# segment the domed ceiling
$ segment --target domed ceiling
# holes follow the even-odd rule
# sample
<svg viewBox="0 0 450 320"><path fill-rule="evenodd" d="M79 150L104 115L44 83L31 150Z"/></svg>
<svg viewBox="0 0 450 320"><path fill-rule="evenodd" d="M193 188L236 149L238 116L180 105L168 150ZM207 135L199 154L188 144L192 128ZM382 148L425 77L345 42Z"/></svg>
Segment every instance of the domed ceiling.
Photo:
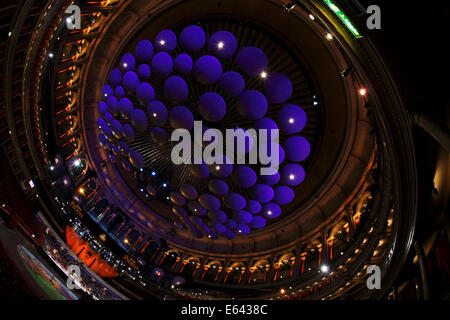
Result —
<svg viewBox="0 0 450 320"><path fill-rule="evenodd" d="M411 149L408 126L398 93L370 40L354 36L326 2L302 1L295 2L250 0L242 1L157 1L135 0L79 3L83 13L81 30L67 30L63 20L68 4L45 10L40 18L46 27L33 33L29 43L40 43L40 50L28 51L24 72L31 75L24 90L29 107L14 115L26 117L26 127L17 131L33 138L7 150L24 152L30 147L27 163L17 162L31 181L42 181L47 207L38 215L48 249L60 240L48 232L50 223L72 248L90 247L120 284L138 297L169 295L191 297L197 292L216 292L208 298L232 297L251 298L339 298L342 294L377 295L362 288L360 278L370 262L385 264L395 276L411 243L410 224L414 222L414 178L401 173L413 165L407 156ZM234 137L211 155L232 163L196 162L212 145L200 136L214 133L226 136L230 133L248 133L246 144L227 153L226 146ZM181 150L178 135L188 135L191 152ZM262 161L261 149L280 156L271 163ZM278 172L264 175L262 169L279 164ZM271 140L255 129L276 133ZM18 101L12 97L8 102L9 111ZM112 290L113 296L123 298L122 294ZM256 162L249 161L254 153L258 156ZM174 154L185 161L177 164Z"/></svg>

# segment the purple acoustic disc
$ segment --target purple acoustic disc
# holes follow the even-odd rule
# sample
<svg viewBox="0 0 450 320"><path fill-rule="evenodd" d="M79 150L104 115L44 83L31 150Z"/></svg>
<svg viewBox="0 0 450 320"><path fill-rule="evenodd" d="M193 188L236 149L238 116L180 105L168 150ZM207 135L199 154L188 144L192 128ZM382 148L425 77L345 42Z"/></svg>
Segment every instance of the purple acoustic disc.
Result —
<svg viewBox="0 0 450 320"><path fill-rule="evenodd" d="M287 102L290 98L293 91L293 87L291 82L289 78L283 74L279 73L273 73L268 76L264 84L264 91L266 96L270 103L275 104L279 104Z"/></svg>
<svg viewBox="0 0 450 320"><path fill-rule="evenodd" d="M172 102L176 103L180 103L184 101L188 96L189 91L186 83L183 78L182 78L178 76L171 76L165 81L164 86L164 91L166 95Z"/></svg>
<svg viewBox="0 0 450 320"><path fill-rule="evenodd" d="M293 134L297 133L302 130L306 126L307 118L306 114L302 108L296 105L288 104L278 111L278 121L280 129L284 130L286 133Z"/></svg>
<svg viewBox="0 0 450 320"><path fill-rule="evenodd" d="M175 59L174 60L174 66L177 71L183 74L187 74L188 73L192 70L193 66L193 61L191 57L187 54L186 53L182 53L178 55L177 55Z"/></svg>
<svg viewBox="0 0 450 320"><path fill-rule="evenodd" d="M237 101L238 106L237 108L239 113L244 117L250 120L257 120L261 118L265 115L267 111L268 105L267 101L264 95L258 91L254 90L248 90L240 94Z"/></svg>
<svg viewBox="0 0 450 320"><path fill-rule="evenodd" d="M205 85L209 85L213 84L219 80L222 74L222 66L219 60L214 57L209 55L205 55L197 59L195 63L193 71L196 78L198 82Z"/></svg>
<svg viewBox="0 0 450 320"><path fill-rule="evenodd" d="M198 109L201 116L208 121L214 122L222 120L226 113L226 104L223 98L218 94L214 92L207 92L200 96L198 103L199 108Z"/></svg>
<svg viewBox="0 0 450 320"><path fill-rule="evenodd" d="M262 203L266 203L272 200L274 196L274 192L272 188L270 186L262 184L257 184L253 187L252 192L252 199L256 200Z"/></svg>
<svg viewBox="0 0 450 320"><path fill-rule="evenodd" d="M157 51L162 51L170 53L171 52L176 49L177 43L177 38L174 32L170 30L166 29L159 32L155 38L154 42L154 46Z"/></svg>
<svg viewBox="0 0 450 320"><path fill-rule="evenodd" d="M157 52L159 53L155 54L152 60L151 65L151 70L156 73L163 76L164 77L168 77L172 72L173 66L173 62L171 57L168 53L164 52Z"/></svg>
<svg viewBox="0 0 450 320"><path fill-rule="evenodd" d="M256 77L261 75L261 73L267 70L268 63L268 59L265 53L260 49L256 47L245 47L238 52L236 59L236 63L240 69L241 69L251 77Z"/></svg>
<svg viewBox="0 0 450 320"><path fill-rule="evenodd" d="M204 45L206 41L206 35L204 30L200 27L196 25L190 25L182 30L180 37L180 43L182 47L190 51L195 52L201 50Z"/></svg>
<svg viewBox="0 0 450 320"><path fill-rule="evenodd" d="M310 144L309 144L308 140L303 137L299 136L292 136L287 139L284 144L284 148L286 153L286 158L291 161L296 162L304 161L309 155L311 150Z"/></svg>
<svg viewBox="0 0 450 320"><path fill-rule="evenodd" d="M235 169L232 175L232 176L233 181L240 187L245 188L253 187L252 186L256 184L257 176L253 169L252 169L247 166L242 165L238 165Z"/></svg>
<svg viewBox="0 0 450 320"><path fill-rule="evenodd" d="M305 177L305 172L301 165L291 163L281 168L281 180L284 185L290 186L294 186L298 185L303 181Z"/></svg>
<svg viewBox="0 0 450 320"><path fill-rule="evenodd" d="M151 41L147 40L140 40L136 46L135 51L135 56L137 61L141 63L149 62L153 55L154 51L153 45L152 45Z"/></svg>
<svg viewBox="0 0 450 320"><path fill-rule="evenodd" d="M220 79L220 86L223 91L228 95L232 97L235 97L242 93L245 87L245 82L243 78L238 72L233 71L230 71L223 73Z"/></svg>
<svg viewBox="0 0 450 320"><path fill-rule="evenodd" d="M181 129L181 128L185 129L190 130L193 128L194 124L194 117L192 113L189 109L184 106L175 106L170 112L169 118L171 126L175 129Z"/></svg>

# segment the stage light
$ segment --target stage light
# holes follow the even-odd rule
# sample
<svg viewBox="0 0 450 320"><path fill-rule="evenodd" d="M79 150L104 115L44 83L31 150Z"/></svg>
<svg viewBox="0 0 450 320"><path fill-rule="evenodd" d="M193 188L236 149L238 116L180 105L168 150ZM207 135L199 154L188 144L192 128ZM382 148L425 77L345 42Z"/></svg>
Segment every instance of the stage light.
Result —
<svg viewBox="0 0 450 320"><path fill-rule="evenodd" d="M297 3L295 2L297 1L292 1L288 3L289 4L283 5L283 6L286 11L289 12L293 9L294 9Z"/></svg>
<svg viewBox="0 0 450 320"><path fill-rule="evenodd" d="M328 273L329 271L329 266L328 266L324 264L324 265L321 266L320 269L323 273Z"/></svg>
<svg viewBox="0 0 450 320"><path fill-rule="evenodd" d="M345 78L349 75L352 70L352 66L349 66L349 67L342 71L341 70L341 75L344 79Z"/></svg>

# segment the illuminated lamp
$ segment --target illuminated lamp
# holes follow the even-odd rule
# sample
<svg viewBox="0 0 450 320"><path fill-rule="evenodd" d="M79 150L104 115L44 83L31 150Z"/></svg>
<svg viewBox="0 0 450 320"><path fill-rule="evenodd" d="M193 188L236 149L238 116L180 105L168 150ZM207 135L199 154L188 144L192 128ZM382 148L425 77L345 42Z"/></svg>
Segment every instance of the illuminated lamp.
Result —
<svg viewBox="0 0 450 320"><path fill-rule="evenodd" d="M176 103L180 103L184 101L188 96L189 91L186 82L181 77L175 76L171 76L165 81L164 86L164 91L167 97L171 100Z"/></svg>
<svg viewBox="0 0 450 320"><path fill-rule="evenodd" d="M245 47L239 51L236 57L236 62L237 66L241 69L248 75L252 77L256 77L260 76L261 72L267 70L268 63L268 59L265 53L260 49L256 47Z"/></svg>
<svg viewBox="0 0 450 320"><path fill-rule="evenodd" d="M170 53L171 52L176 49L177 43L177 38L174 32L170 30L166 29L159 32L155 38L154 42L154 46L157 51L162 51Z"/></svg>
<svg viewBox="0 0 450 320"><path fill-rule="evenodd" d="M113 90L111 86L107 84L105 84L102 89L102 98L105 102L106 101L108 97L113 95L114 94Z"/></svg>
<svg viewBox="0 0 450 320"><path fill-rule="evenodd" d="M362 88L359 90L359 93L361 96L365 96L367 92L368 91L364 88Z"/></svg>
<svg viewBox="0 0 450 320"><path fill-rule="evenodd" d="M150 124L160 126L164 125L168 118L168 112L166 108L163 103L157 100L153 100L148 104L147 109L147 113L149 118Z"/></svg>
<svg viewBox="0 0 450 320"><path fill-rule="evenodd" d="M128 53L125 53L120 60L120 68L125 72L132 70L134 70L136 66L136 62L134 57L132 54Z"/></svg>
<svg viewBox="0 0 450 320"><path fill-rule="evenodd" d="M245 82L243 78L238 72L232 71L228 71L224 73L223 73L220 79L219 83L222 90L228 95L232 97L235 97L242 93L245 87Z"/></svg>
<svg viewBox="0 0 450 320"><path fill-rule="evenodd" d="M223 155L223 157L222 164L213 164L208 166L209 169L212 175L213 175L220 178L224 178L230 175L233 171L233 165L229 158L225 155Z"/></svg>
<svg viewBox="0 0 450 320"><path fill-rule="evenodd" d="M227 59L232 57L235 53L238 47L238 43L234 35L227 31L218 31L213 34L209 38L207 47L210 52L216 56L223 59Z"/></svg>
<svg viewBox="0 0 450 320"><path fill-rule="evenodd" d="M215 122L223 119L226 113L226 108L227 110L226 104L223 98L218 94L214 92L206 92L199 97L198 104L198 110L201 116L208 121Z"/></svg>
<svg viewBox="0 0 450 320"><path fill-rule="evenodd" d="M208 55L204 55L196 60L194 65L193 72L198 82L205 85L210 85L216 83L220 78L222 74L222 66L219 60L213 56Z"/></svg>
<svg viewBox="0 0 450 320"><path fill-rule="evenodd" d="M119 141L118 146L118 147L122 154L127 155L130 151L130 149L126 142L122 141Z"/></svg>
<svg viewBox="0 0 450 320"><path fill-rule="evenodd" d="M269 219L273 219L278 218L281 214L281 208L276 204L272 202L267 203L263 204L262 209L262 216L265 218Z"/></svg>
<svg viewBox="0 0 450 320"><path fill-rule="evenodd" d="M232 179L239 187L246 188L252 187L256 183L257 177L255 171L247 166L242 165L238 165L240 166L237 166L232 175Z"/></svg>
<svg viewBox="0 0 450 320"><path fill-rule="evenodd" d="M258 91L254 90L247 90L240 94L238 98L237 103L238 104L237 109L240 115L250 120L257 120L261 118L265 115L267 111L268 105L267 101L264 95Z"/></svg>
<svg viewBox="0 0 450 320"><path fill-rule="evenodd" d="M190 130L193 128L194 124L194 117L192 113L189 109L184 106L175 106L170 112L169 119L171 126L175 129L181 129L181 128L185 129Z"/></svg>
<svg viewBox="0 0 450 320"><path fill-rule="evenodd" d="M245 224L238 224L236 230L237 230L237 234L240 235L244 236L250 234L250 228Z"/></svg>
<svg viewBox="0 0 450 320"><path fill-rule="evenodd" d="M264 84L265 94L269 102L275 104L279 104L284 103L289 100L291 96L293 91L293 87L291 82L289 78L283 74L279 73L272 73L267 79Z"/></svg>
<svg viewBox="0 0 450 320"><path fill-rule="evenodd" d="M152 71L165 77L168 77L172 72L173 66L173 62L171 56L165 52L157 52L159 53L155 54L152 60L151 65L151 69Z"/></svg>
<svg viewBox="0 0 450 320"><path fill-rule="evenodd" d="M291 186L295 186L299 184L304 181L305 175L305 171L300 165L291 163L281 169L281 180L284 185Z"/></svg>
<svg viewBox="0 0 450 320"><path fill-rule="evenodd" d="M196 25L190 25L182 30L180 37L180 45L184 48L190 51L195 52L200 50L204 45L206 41L206 35L204 30L200 27Z"/></svg>
<svg viewBox="0 0 450 320"><path fill-rule="evenodd" d="M207 210L203 207L202 207L198 201L193 200L188 203L188 207L191 212L198 216L204 216L207 214ZM201 221L201 220L202 219L198 220ZM197 216L196 218L198 218Z"/></svg>

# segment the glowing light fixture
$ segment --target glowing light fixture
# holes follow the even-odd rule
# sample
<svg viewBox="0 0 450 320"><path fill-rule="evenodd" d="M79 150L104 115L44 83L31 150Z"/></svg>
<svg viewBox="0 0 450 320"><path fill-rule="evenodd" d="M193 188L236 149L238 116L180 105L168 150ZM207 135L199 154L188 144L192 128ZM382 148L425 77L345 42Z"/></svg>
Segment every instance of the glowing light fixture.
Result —
<svg viewBox="0 0 450 320"><path fill-rule="evenodd" d="M353 35L357 38L361 38L362 36L357 29L349 19L339 7L330 0L324 0L324 1L327 5L340 19Z"/></svg>
<svg viewBox="0 0 450 320"><path fill-rule="evenodd" d="M361 96L365 96L367 92L368 91L364 88L361 88L359 91L359 92Z"/></svg>
<svg viewBox="0 0 450 320"><path fill-rule="evenodd" d="M222 41L220 41L217 46L219 48L217 49L222 49L224 46L224 42Z"/></svg>
<svg viewBox="0 0 450 320"><path fill-rule="evenodd" d="M326 37L328 40L332 40L333 39L333 35L331 33L327 33L326 36Z"/></svg>
<svg viewBox="0 0 450 320"><path fill-rule="evenodd" d="M267 79L267 73L265 72L263 72L260 74L261 78L265 79L266 77Z"/></svg>
<svg viewBox="0 0 450 320"><path fill-rule="evenodd" d="M329 271L329 266L324 264L325 265L321 265L320 270L324 273L328 273Z"/></svg>

